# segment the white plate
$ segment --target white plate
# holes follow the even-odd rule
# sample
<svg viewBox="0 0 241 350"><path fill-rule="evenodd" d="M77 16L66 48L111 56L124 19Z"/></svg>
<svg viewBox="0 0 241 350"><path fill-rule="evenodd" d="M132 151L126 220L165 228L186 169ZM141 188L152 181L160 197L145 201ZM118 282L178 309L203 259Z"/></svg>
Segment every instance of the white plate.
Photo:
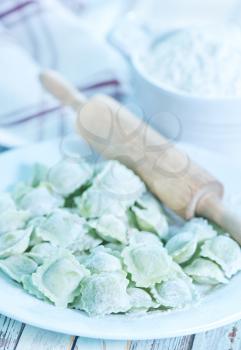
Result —
<svg viewBox="0 0 241 350"><path fill-rule="evenodd" d="M204 331L221 326L237 320L241 318L241 274L236 275L227 286L217 289L208 296L198 305L186 310L164 314L158 313L140 317L115 315L97 318L90 318L81 312L67 309L58 308L43 302L29 295L3 274L0 274L0 313L26 323L50 330L69 334L95 338L114 339L150 339L185 335ZM36 161L40 161L50 165L54 163L60 158L59 149L59 141L52 141L9 152L0 156L1 181L0 186L1 190L5 189L15 182L23 168L23 164L30 164ZM185 146L195 159L208 168L224 182L229 191L236 192L240 185L241 169L237 169L222 158L212 156L206 152Z"/></svg>

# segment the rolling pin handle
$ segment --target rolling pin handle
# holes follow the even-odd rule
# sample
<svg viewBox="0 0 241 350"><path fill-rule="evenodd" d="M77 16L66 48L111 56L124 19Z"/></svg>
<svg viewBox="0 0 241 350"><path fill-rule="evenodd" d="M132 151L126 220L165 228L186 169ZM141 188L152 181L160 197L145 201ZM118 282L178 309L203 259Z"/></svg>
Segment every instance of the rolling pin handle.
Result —
<svg viewBox="0 0 241 350"><path fill-rule="evenodd" d="M228 207L222 201L218 196L212 195L208 195L202 198L198 204L196 211L197 215L200 216L205 217L219 225L222 229L228 233L241 245L241 217L232 208Z"/></svg>
<svg viewBox="0 0 241 350"><path fill-rule="evenodd" d="M39 77L41 82L46 89L55 97L65 105L72 107L75 111L79 111L80 108L84 105L86 101L86 97L70 84L63 79L57 72L50 70L46 70L41 72Z"/></svg>
<svg viewBox="0 0 241 350"><path fill-rule="evenodd" d="M206 206L206 199L211 196L212 197L219 199L219 201L221 201L223 197L224 193L224 188L222 184L217 180L215 180L211 182L206 184L202 187L200 187L198 191L194 194L186 208L186 212L184 217L187 221L188 220L192 218L196 215L198 215L198 210L199 212L201 207L202 208Z"/></svg>

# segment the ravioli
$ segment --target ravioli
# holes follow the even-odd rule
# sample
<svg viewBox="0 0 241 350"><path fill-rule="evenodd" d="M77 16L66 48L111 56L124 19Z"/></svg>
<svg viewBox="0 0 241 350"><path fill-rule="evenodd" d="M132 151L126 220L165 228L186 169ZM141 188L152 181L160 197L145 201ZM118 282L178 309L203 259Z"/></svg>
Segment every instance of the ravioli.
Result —
<svg viewBox="0 0 241 350"><path fill-rule="evenodd" d="M125 247L125 245L117 243L108 243L104 245L105 249L110 253L115 256L119 258L121 257L121 254L123 250Z"/></svg>
<svg viewBox="0 0 241 350"><path fill-rule="evenodd" d="M115 256L109 253L108 250L104 249L103 247L99 247L99 248L94 249L91 254L87 257L85 258L84 265L91 273L112 272L118 271L121 272L122 270L122 266L120 260Z"/></svg>
<svg viewBox="0 0 241 350"><path fill-rule="evenodd" d="M89 275L89 271L81 265L79 263L73 255L69 254L60 254L60 255L45 261L45 263L39 267L35 273L33 273L32 278L33 285L46 297L56 305L56 306L67 307L79 293L79 288L81 280L85 277Z"/></svg>
<svg viewBox="0 0 241 350"><path fill-rule="evenodd" d="M144 231L140 231L136 229L129 229L128 232L128 240L129 244L133 245L141 243L146 244L162 244L160 239L156 235L149 232Z"/></svg>
<svg viewBox="0 0 241 350"><path fill-rule="evenodd" d="M0 193L0 213L4 213L3 212L10 209L13 210L15 209L15 203L13 199L9 193L8 193L2 192L4 193Z"/></svg>
<svg viewBox="0 0 241 350"><path fill-rule="evenodd" d="M125 212L125 208L122 202L118 201L116 197L114 197L110 194L105 192L104 193L98 188L91 187L84 192L81 196L75 197L74 201L76 205L81 216L86 217L84 218L91 219L98 218L108 213L110 213L117 216L122 215L124 216Z"/></svg>
<svg viewBox="0 0 241 350"><path fill-rule="evenodd" d="M138 203L131 208L135 216L137 226L140 230L145 231L149 231L157 234L160 238L165 239L168 233L168 225L166 217L163 213L160 205L152 196L145 194L136 202Z"/></svg>
<svg viewBox="0 0 241 350"><path fill-rule="evenodd" d="M53 210L64 205L64 199L57 195L54 195L46 186L42 186L40 187L34 188L32 189L20 198L19 203L20 208L24 210L28 210L31 214L33 216L38 216L50 214Z"/></svg>
<svg viewBox="0 0 241 350"><path fill-rule="evenodd" d="M8 275L14 280L20 283L25 275L31 275L36 270L38 265L32 259L25 255L13 255L5 259L0 259L0 269Z"/></svg>
<svg viewBox="0 0 241 350"><path fill-rule="evenodd" d="M70 244L67 248L73 253L83 252L86 251L90 251L98 246L102 243L103 243L102 239L98 236L97 237L96 233L90 230L83 235L80 235L80 236L77 240Z"/></svg>
<svg viewBox="0 0 241 350"><path fill-rule="evenodd" d="M225 275L229 278L236 273L241 270L241 253L240 246L232 239L223 235L221 235L206 241L201 248L201 256L208 258L212 260L221 266L221 267L225 273Z"/></svg>
<svg viewBox="0 0 241 350"><path fill-rule="evenodd" d="M78 309L86 311L90 315L105 315L113 313L120 313L128 311L131 307L127 290L128 281L123 273L117 272L103 272L99 274L94 274L84 279L81 288L81 292L80 297L76 301L73 306Z"/></svg>
<svg viewBox="0 0 241 350"><path fill-rule="evenodd" d="M75 203L79 210L81 215L87 218L98 218L105 214L110 213L116 216L125 215L125 210L131 206L135 201L145 190L145 185L132 171L116 161L109 161L102 166L101 170L94 179L92 186L79 197L75 197Z"/></svg>
<svg viewBox="0 0 241 350"><path fill-rule="evenodd" d="M219 266L215 263L214 262L207 259L201 258L199 258L194 260L191 264L185 267L184 270L189 276L193 278L194 281L200 284L217 285L215 284L223 283L227 283L228 281L225 277L223 272Z"/></svg>
<svg viewBox="0 0 241 350"><path fill-rule="evenodd" d="M129 313L145 313L169 309L174 310L193 305L199 298L199 291L210 290L214 286L228 283L230 278L241 269L241 251L239 245L205 219L195 218L183 224L182 220L168 210L163 210L162 205L153 195L149 193L140 178L132 171L117 161L107 161L94 165L84 162L65 158L50 168L39 164L35 165L33 175L27 183L19 183L10 194L6 193L0 194L0 270L14 280L29 294L48 303L61 307L73 308L84 311L90 316Z"/></svg>
<svg viewBox="0 0 241 350"><path fill-rule="evenodd" d="M179 278L174 278L176 279L171 279L155 285L151 290L154 298L155 298L157 303L162 306L169 308L181 308L188 305L197 300L197 295L194 288L190 282L185 279Z"/></svg>
<svg viewBox="0 0 241 350"><path fill-rule="evenodd" d="M41 300L43 300L47 302L51 302L50 301L44 294L39 291L37 287L33 284L32 275L23 275L22 279L21 277L21 282L23 287L29 294L34 296Z"/></svg>
<svg viewBox="0 0 241 350"><path fill-rule="evenodd" d="M90 225L95 229L97 233L102 239L106 241L115 243L116 242L122 243L126 243L127 239L127 228L128 230L127 224L123 218L118 217L111 214L105 214L99 218Z"/></svg>
<svg viewBox="0 0 241 350"><path fill-rule="evenodd" d="M10 208L0 212L0 235L9 231L11 231L24 228L30 216L29 212L24 210L18 210L14 208Z"/></svg>
<svg viewBox="0 0 241 350"><path fill-rule="evenodd" d="M137 244L135 245L131 245L123 250L122 255L127 272L131 274L133 280L136 284L137 287L142 287L147 288L166 279L171 271L172 267L172 261L167 252L161 245L147 244Z"/></svg>
<svg viewBox="0 0 241 350"><path fill-rule="evenodd" d="M198 243L203 243L205 240L210 239L216 236L218 234L217 233L214 229L211 224L209 224L207 220L203 218L193 218L184 225L182 229L185 232L190 232L195 235L196 239L197 239Z"/></svg>
<svg viewBox="0 0 241 350"><path fill-rule="evenodd" d="M48 242L44 242L37 244L27 253L24 254L29 257L35 261L38 265L42 265L45 261L47 259L58 254L59 250L59 248L55 246Z"/></svg>
<svg viewBox="0 0 241 350"><path fill-rule="evenodd" d="M31 228L27 228L29 229L17 230L11 231L0 235L0 258L4 258L8 257L12 255L24 253L27 248L29 244L31 232Z"/></svg>
<svg viewBox="0 0 241 350"><path fill-rule="evenodd" d="M134 174L134 172L123 165L117 161L110 161L106 162L99 174L95 177L94 186L98 188L103 192L107 193L120 202L126 207L130 207L145 191L145 185L138 176Z"/></svg>
<svg viewBox="0 0 241 350"><path fill-rule="evenodd" d="M152 299L151 295L147 292L144 290L140 288L131 287L127 289L128 296L129 294L131 309L130 307L130 312L145 312L149 309L152 308L157 307L157 305Z"/></svg>
<svg viewBox="0 0 241 350"><path fill-rule="evenodd" d="M91 166L87 163L83 161L76 161L68 159L64 159L51 168L48 174L48 180L55 192L64 196L68 196L87 183L91 178L93 174L93 170Z"/></svg>
<svg viewBox="0 0 241 350"><path fill-rule="evenodd" d="M32 190L32 186L30 186L30 184L22 182L20 182L15 185L11 194L12 197L14 201L16 206L18 207L19 205L20 200L30 191Z"/></svg>
<svg viewBox="0 0 241 350"><path fill-rule="evenodd" d="M173 258L176 262L180 264L188 261L194 255L197 248L197 240L195 235L189 232L182 232L175 235L167 242L166 246L165 246L168 252Z"/></svg>
<svg viewBox="0 0 241 350"><path fill-rule="evenodd" d="M41 243L42 243L42 241L41 237L37 236L36 232L37 230L42 224L45 220L45 216L38 216L31 218L28 222L26 226L30 228L31 228L32 231L30 239L29 246L32 247Z"/></svg>
<svg viewBox="0 0 241 350"><path fill-rule="evenodd" d="M81 240L87 231L86 223L84 219L66 210L62 209L59 209L54 211L39 224L35 231L36 236L40 238L42 241L46 241L56 246L64 247L64 248L69 246L80 238Z"/></svg>

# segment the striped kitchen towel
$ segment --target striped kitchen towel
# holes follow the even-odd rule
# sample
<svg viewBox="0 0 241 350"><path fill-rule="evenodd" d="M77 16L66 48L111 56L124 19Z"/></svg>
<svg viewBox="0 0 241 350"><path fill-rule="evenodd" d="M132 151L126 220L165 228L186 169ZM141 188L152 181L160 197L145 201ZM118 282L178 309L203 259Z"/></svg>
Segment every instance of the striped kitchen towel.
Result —
<svg viewBox="0 0 241 350"><path fill-rule="evenodd" d="M94 34L98 29L93 22L92 32L79 15L83 9L83 17L88 5L88 1L78 2L78 16L63 3L70 3L66 0L59 1L55 0L1 0L0 5L0 120L0 127L5 128L18 136L33 141L54 137L68 133L72 127L74 117L72 112L60 106L58 101L44 91L38 80L38 73L45 68L51 68L58 71L78 88L88 94L99 92L104 92L118 97L126 92L128 84L128 71L126 63L119 53L106 42L104 38L100 38Z"/></svg>

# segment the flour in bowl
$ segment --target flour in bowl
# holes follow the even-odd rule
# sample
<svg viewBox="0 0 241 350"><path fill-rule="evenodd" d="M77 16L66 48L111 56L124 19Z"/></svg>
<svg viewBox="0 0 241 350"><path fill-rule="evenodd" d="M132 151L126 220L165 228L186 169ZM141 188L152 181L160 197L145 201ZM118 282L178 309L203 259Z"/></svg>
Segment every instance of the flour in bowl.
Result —
<svg viewBox="0 0 241 350"><path fill-rule="evenodd" d="M182 91L193 95L205 97L241 97L241 30L238 26L230 25L219 27L190 27L169 34L164 37L153 45L150 50L143 55L142 60L144 71L158 83L165 87Z"/></svg>

